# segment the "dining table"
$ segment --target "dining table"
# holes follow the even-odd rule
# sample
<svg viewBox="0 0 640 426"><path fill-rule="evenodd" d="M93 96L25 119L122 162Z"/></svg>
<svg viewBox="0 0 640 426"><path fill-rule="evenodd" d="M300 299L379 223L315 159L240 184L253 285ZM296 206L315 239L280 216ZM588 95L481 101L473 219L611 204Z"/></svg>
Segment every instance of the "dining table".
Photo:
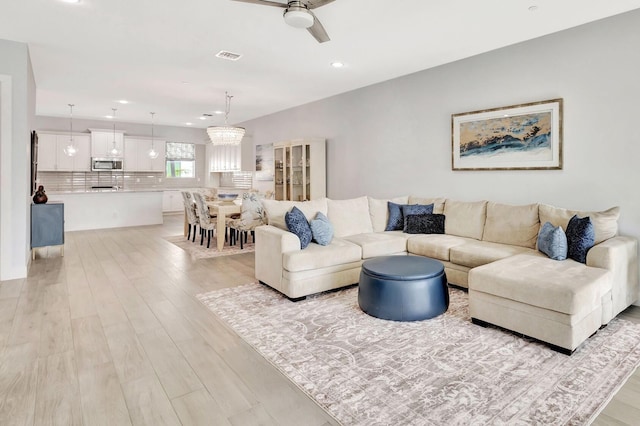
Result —
<svg viewBox="0 0 640 426"><path fill-rule="evenodd" d="M218 251L222 251L224 246L225 240L226 218L231 215L241 213L241 202L231 201L208 201L207 204L211 216L217 216L216 231L216 239Z"/></svg>

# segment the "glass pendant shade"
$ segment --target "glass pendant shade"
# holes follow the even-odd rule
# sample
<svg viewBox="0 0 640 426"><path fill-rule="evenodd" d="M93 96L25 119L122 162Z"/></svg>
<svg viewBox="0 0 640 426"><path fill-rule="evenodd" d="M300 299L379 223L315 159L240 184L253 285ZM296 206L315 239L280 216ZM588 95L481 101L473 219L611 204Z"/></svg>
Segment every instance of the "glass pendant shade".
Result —
<svg viewBox="0 0 640 426"><path fill-rule="evenodd" d="M70 108L70 123L69 142L62 151L69 157L73 157L77 154L77 149L74 143L73 139L72 120L73 108L74 104L67 104Z"/></svg>
<svg viewBox="0 0 640 426"><path fill-rule="evenodd" d="M230 109L230 101L232 97L225 92L225 126L211 126L207 128L207 132L213 145L238 145L240 144L245 133L245 129L240 127L228 126L227 120Z"/></svg>
<svg viewBox="0 0 640 426"><path fill-rule="evenodd" d="M158 151L155 150L154 143L154 117L155 113L151 112L151 142L151 147L147 152L148 157L151 159L156 159L159 155Z"/></svg>
<svg viewBox="0 0 640 426"><path fill-rule="evenodd" d="M120 157L122 156L122 152L118 149L116 142L116 126L115 122L114 120L113 126L113 138L112 147L110 151L109 152L110 156L115 157ZM118 109L112 108L113 113L112 115L113 121L114 119L115 121L116 114L116 110Z"/></svg>

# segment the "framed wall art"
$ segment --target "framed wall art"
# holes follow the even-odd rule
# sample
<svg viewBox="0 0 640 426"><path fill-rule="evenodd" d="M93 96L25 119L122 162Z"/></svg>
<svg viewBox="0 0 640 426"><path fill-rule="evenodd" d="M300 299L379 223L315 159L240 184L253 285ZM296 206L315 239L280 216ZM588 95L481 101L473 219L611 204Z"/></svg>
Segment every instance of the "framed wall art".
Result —
<svg viewBox="0 0 640 426"><path fill-rule="evenodd" d="M550 100L457 114L452 114L452 170L529 170L562 169L562 120L563 102L561 98Z"/></svg>
<svg viewBox="0 0 640 426"><path fill-rule="evenodd" d="M255 150L256 155L255 178L259 181L273 181L274 177L274 158L273 143L270 144L256 145Z"/></svg>

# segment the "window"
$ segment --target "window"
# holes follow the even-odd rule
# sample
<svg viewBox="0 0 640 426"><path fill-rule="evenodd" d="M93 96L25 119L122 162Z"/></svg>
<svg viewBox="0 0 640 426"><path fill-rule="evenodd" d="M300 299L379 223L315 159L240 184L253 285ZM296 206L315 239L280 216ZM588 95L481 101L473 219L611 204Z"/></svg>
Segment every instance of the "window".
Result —
<svg viewBox="0 0 640 426"><path fill-rule="evenodd" d="M195 178L195 144L171 142L166 142L166 178Z"/></svg>

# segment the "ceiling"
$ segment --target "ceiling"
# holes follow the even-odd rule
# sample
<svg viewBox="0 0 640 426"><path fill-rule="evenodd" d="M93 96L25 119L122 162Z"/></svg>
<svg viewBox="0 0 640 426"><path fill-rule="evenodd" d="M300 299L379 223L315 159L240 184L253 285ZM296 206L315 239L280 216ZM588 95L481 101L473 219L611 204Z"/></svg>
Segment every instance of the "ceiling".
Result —
<svg viewBox="0 0 640 426"><path fill-rule="evenodd" d="M28 42L37 88L36 115L68 117L70 103L75 104L74 118L103 118L117 108L117 121L149 122L153 110L156 124L202 127L224 123L224 115L214 115L206 120L198 119L202 114L224 109L226 90L233 97L228 123L237 123L362 87L617 14L640 8L640 0L461 0L439 1L411 0L338 0L314 10L332 40L319 45L306 30L289 27L282 19L282 9L226 0L83 0L78 4L68 4L60 0L3 0L0 4L0 39ZM243 54L242 59L233 62L216 58L215 54L222 50ZM338 70L329 65L339 60L346 65ZM129 100L129 105L118 104L121 99Z"/></svg>

